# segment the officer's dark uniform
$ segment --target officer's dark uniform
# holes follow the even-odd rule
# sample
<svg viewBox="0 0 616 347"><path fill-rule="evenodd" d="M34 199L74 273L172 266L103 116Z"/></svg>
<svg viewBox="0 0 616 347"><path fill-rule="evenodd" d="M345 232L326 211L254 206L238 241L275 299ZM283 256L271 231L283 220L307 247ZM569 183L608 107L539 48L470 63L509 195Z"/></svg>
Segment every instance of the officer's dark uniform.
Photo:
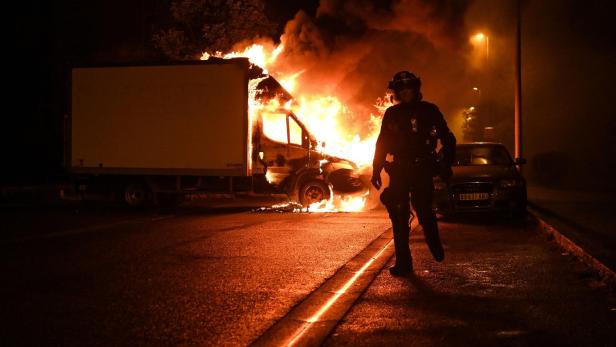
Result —
<svg viewBox="0 0 616 347"><path fill-rule="evenodd" d="M392 269L392 273L398 272L405 273L412 271L412 261L409 245L409 222L410 216L409 191L411 195L411 201L424 231L426 241L436 261L443 261L444 255L438 232L436 217L432 208L433 190L433 176L439 175L450 176L452 162L455 156L456 139L449 129L443 116L435 104L419 100L421 95L417 89L418 100L410 103L401 103L390 107L386 110L377 142L373 164L373 175L379 175L383 167L390 176L390 185L382 192L381 199L387 208L393 227L396 256L396 266ZM436 149L437 139L441 140L443 155L441 162L436 161ZM385 163L387 153L393 154L393 163Z"/></svg>

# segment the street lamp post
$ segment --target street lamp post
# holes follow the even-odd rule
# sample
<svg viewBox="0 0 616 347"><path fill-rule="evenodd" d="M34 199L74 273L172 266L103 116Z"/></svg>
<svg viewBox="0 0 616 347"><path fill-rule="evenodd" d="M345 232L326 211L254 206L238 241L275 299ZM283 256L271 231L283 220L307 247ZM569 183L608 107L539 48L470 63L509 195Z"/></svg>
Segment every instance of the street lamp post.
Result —
<svg viewBox="0 0 616 347"><path fill-rule="evenodd" d="M477 92L478 97L477 98L477 103L476 103L478 106L481 101L481 89L480 89L477 87L472 87L473 91Z"/></svg>
<svg viewBox="0 0 616 347"><path fill-rule="evenodd" d="M482 76L483 83L487 83L488 75L489 77L490 41L490 37L483 32L479 32L471 36L471 41L476 48L480 50L481 54L480 55L483 67L483 71ZM489 103L482 105L482 112L484 120L491 123L492 118L489 108ZM478 103L481 102L485 95L482 96L482 90L476 87L473 87L473 90L478 93Z"/></svg>
<svg viewBox="0 0 616 347"><path fill-rule="evenodd" d="M522 158L522 98L521 53L521 10L520 1L518 0L517 3L516 28L515 74L515 103L514 126L515 150L515 158Z"/></svg>

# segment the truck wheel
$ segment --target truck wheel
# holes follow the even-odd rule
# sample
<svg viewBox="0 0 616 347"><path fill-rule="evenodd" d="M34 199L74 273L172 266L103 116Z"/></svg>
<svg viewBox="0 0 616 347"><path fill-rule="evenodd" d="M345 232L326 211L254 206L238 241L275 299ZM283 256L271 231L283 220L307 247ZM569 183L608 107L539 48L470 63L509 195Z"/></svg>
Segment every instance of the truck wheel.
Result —
<svg viewBox="0 0 616 347"><path fill-rule="evenodd" d="M323 200L328 200L331 195L329 187L324 181L318 180L312 180L307 182L302 185L299 191L299 202L304 206L308 206L311 204L319 202Z"/></svg>
<svg viewBox="0 0 616 347"><path fill-rule="evenodd" d="M123 197L124 197L124 201L128 206L133 208L142 206L146 203L148 196L148 192L144 184L138 183L130 183L125 186Z"/></svg>

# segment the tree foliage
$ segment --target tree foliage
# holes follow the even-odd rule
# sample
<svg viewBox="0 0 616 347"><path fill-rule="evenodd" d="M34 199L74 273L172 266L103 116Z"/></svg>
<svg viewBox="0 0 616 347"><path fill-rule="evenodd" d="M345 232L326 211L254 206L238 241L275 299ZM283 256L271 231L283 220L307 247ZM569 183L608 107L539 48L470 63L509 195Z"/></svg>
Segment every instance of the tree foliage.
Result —
<svg viewBox="0 0 616 347"><path fill-rule="evenodd" d="M258 37L272 36L276 27L264 14L264 0L173 0L170 10L172 19L171 25L158 31L153 38L155 46L159 49L169 58L173 60L187 60L199 58L202 52L229 51L235 43Z"/></svg>

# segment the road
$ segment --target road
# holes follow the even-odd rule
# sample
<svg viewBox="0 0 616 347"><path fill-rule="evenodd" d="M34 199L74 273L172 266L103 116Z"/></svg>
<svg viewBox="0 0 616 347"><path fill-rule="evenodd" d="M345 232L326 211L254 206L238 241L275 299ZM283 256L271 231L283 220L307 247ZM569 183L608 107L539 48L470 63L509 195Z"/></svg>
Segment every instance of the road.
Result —
<svg viewBox="0 0 616 347"><path fill-rule="evenodd" d="M231 209L186 208L170 211L133 211L112 207L58 207L51 209L3 209L1 215L3 228L0 240L2 284L0 294L3 299L0 332L5 345L114 345L209 344L246 345L256 340L390 227L384 211L360 213L261 213ZM435 263L429 258L420 229L413 232L412 242L416 276L408 279L392 278L387 271L374 273L375 279L326 339L325 345L481 345L508 344L521 345L551 342L570 344L602 345L615 340L616 301L612 292L593 279L587 271L537 233L531 224L516 224L483 218L474 220L451 220L440 223L448 259L443 263Z"/></svg>

